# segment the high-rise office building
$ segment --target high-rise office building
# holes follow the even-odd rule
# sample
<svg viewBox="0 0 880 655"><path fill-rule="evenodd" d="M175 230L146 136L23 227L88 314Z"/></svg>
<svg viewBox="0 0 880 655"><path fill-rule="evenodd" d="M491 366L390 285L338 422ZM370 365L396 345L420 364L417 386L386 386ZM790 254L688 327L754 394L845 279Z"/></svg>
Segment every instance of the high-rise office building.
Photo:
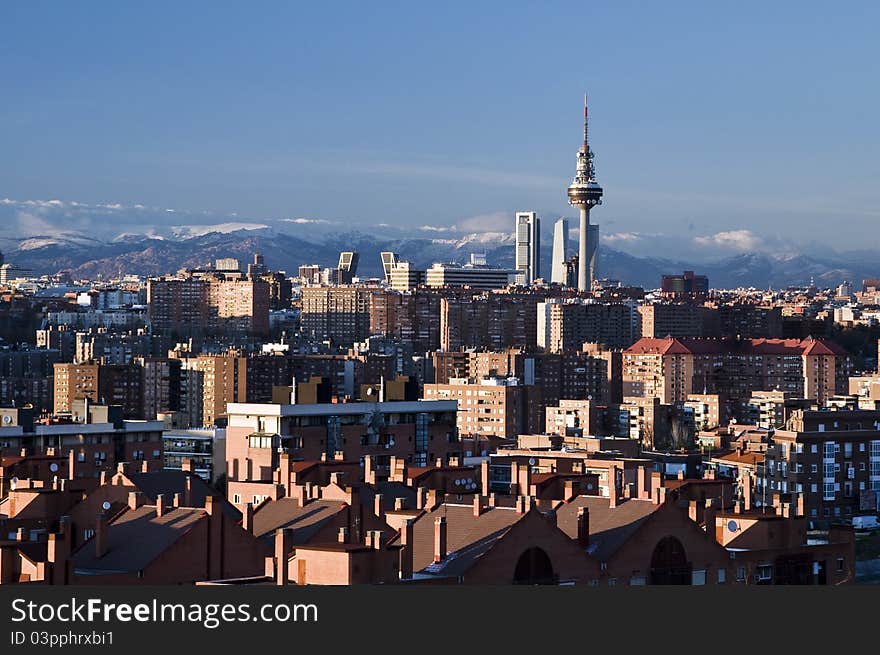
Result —
<svg viewBox="0 0 880 655"><path fill-rule="evenodd" d="M359 253L352 251L342 251L340 255L337 268L338 272L338 284L351 284L357 273L357 269L359 261Z"/></svg>
<svg viewBox="0 0 880 655"><path fill-rule="evenodd" d="M587 227L587 245L588 279L591 283L598 278L597 257L599 241L599 225L590 223Z"/></svg>
<svg viewBox="0 0 880 655"><path fill-rule="evenodd" d="M591 258L589 252L588 236L589 232L589 212L593 207L602 203L603 190L596 181L594 162L594 155L588 144L588 116L587 99L585 94L584 103L584 134L583 143L577 154L577 163L576 174L568 190L569 203L573 206L578 208L580 213L579 228L579 246L578 259L579 263L578 278L578 289L582 291L591 290L592 282L589 273Z"/></svg>
<svg viewBox="0 0 880 655"><path fill-rule="evenodd" d="M566 285L566 270L567 244L569 236L568 220L564 218L560 218L554 224L554 230L551 267L551 282L557 284Z"/></svg>
<svg viewBox="0 0 880 655"><path fill-rule="evenodd" d="M530 284L536 279L540 277L540 221L537 216L536 212L517 212L515 219L515 267L518 273L523 276L524 284Z"/></svg>
<svg viewBox="0 0 880 655"><path fill-rule="evenodd" d="M385 251L380 253L384 276L386 283L391 283L391 272L397 263L399 259L398 255L395 252Z"/></svg>

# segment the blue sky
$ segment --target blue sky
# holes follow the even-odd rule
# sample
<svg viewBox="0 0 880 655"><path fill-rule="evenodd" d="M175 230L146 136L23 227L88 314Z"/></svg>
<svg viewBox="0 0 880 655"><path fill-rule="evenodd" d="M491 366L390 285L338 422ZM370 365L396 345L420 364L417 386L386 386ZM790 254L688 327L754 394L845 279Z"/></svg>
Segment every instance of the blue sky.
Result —
<svg viewBox="0 0 880 655"><path fill-rule="evenodd" d="M353 225L455 225L477 229L506 229L517 209L536 209L547 219L572 213L565 199L580 135L581 99L585 88L591 97L591 137L606 203L593 215L611 244L681 234L708 245L815 243L846 249L880 247L878 83L880 5L873 3L751 2L335 3L101 2L31 2L0 4L0 198L165 207L227 221L229 216L256 221L301 217L346 221ZM120 214L119 225L144 219Z"/></svg>

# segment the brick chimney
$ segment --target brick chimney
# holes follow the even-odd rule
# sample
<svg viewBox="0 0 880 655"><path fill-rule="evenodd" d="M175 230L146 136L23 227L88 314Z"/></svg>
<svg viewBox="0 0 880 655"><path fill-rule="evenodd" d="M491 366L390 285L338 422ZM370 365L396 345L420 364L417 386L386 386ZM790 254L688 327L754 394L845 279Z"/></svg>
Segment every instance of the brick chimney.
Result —
<svg viewBox="0 0 880 655"><path fill-rule="evenodd" d="M659 505L665 503L667 494L667 487L661 486L655 489L654 503Z"/></svg>
<svg viewBox="0 0 880 655"><path fill-rule="evenodd" d="M184 494L183 498L184 506L188 507L192 507L192 479L190 475L187 475L185 479Z"/></svg>
<svg viewBox="0 0 880 655"><path fill-rule="evenodd" d="M482 496L479 494L474 494L473 505L473 517L477 518L482 514L483 510Z"/></svg>
<svg viewBox="0 0 880 655"><path fill-rule="evenodd" d="M804 494L802 493L797 494L796 507L796 516L805 516Z"/></svg>
<svg viewBox="0 0 880 655"><path fill-rule="evenodd" d="M135 510L144 505L144 496L142 492L138 491L131 491L128 495L128 506L130 510Z"/></svg>
<svg viewBox="0 0 880 655"><path fill-rule="evenodd" d="M752 509L752 495L753 491L752 486L752 478L750 472L745 472L742 483L743 489L743 498L745 511L748 511Z"/></svg>
<svg viewBox="0 0 880 655"><path fill-rule="evenodd" d="M700 523L700 520L698 508L698 504L696 500L691 500L688 504L688 515L690 519L696 523Z"/></svg>
<svg viewBox="0 0 880 655"><path fill-rule="evenodd" d="M440 563L447 555L447 526L446 517L440 516L435 519L434 538L434 563Z"/></svg>
<svg viewBox="0 0 880 655"><path fill-rule="evenodd" d="M274 550L276 569L276 584L280 586L288 584L288 556L290 549L290 542L291 528L277 528L275 535L275 546Z"/></svg>
<svg viewBox="0 0 880 655"><path fill-rule="evenodd" d="M385 515L385 511L383 507L383 498L382 494L375 494L374 499L374 514L378 517L384 520Z"/></svg>
<svg viewBox="0 0 880 655"><path fill-rule="evenodd" d="M412 578L413 570L413 526L414 522L413 519L406 519L403 524L400 530L400 543L402 547L399 552L400 561L399 568L401 579L408 579Z"/></svg>
<svg viewBox="0 0 880 655"><path fill-rule="evenodd" d="M106 513L102 511L98 514L96 518L94 539L95 543L95 553L97 558L101 558L107 553L108 547L107 541L108 521Z"/></svg>
<svg viewBox="0 0 880 655"><path fill-rule="evenodd" d="M401 497L395 498L394 509L396 511L400 511L406 509L406 499Z"/></svg>
<svg viewBox="0 0 880 655"><path fill-rule="evenodd" d="M616 508L620 497L620 489L619 489L617 472L618 470L616 466L612 466L608 469L609 483L608 481L609 493L609 508L611 509Z"/></svg>
<svg viewBox="0 0 880 655"><path fill-rule="evenodd" d="M589 545L589 525L590 521L589 516L589 508L585 506L578 508L577 516L577 536L578 544L583 548L587 548Z"/></svg>
<svg viewBox="0 0 880 655"><path fill-rule="evenodd" d="M494 492L489 494L488 499L488 507L492 508L496 507L496 495Z"/></svg>
<svg viewBox="0 0 880 655"><path fill-rule="evenodd" d="M144 473L148 473L149 471L149 464L148 460L143 460L141 466L141 472Z"/></svg>
<svg viewBox="0 0 880 655"><path fill-rule="evenodd" d="M685 475L684 470L679 470L677 474L677 479L679 480L683 480L685 479Z"/></svg>
<svg viewBox="0 0 880 655"><path fill-rule="evenodd" d="M650 490L649 492L650 483L647 477L647 471L645 466L639 466L636 471L637 475L637 499L650 499Z"/></svg>
<svg viewBox="0 0 880 655"><path fill-rule="evenodd" d="M381 550L382 545L383 531L381 530L375 530L371 531L373 535L372 540L372 548L375 550Z"/></svg>
<svg viewBox="0 0 880 655"><path fill-rule="evenodd" d="M192 459L190 458L183 458L181 465L181 470L184 472L193 472Z"/></svg>
<svg viewBox="0 0 880 655"><path fill-rule="evenodd" d="M577 481L568 479L564 481L563 486L563 499L565 502L569 502L575 498L577 494L577 488L576 490Z"/></svg>
<svg viewBox="0 0 880 655"><path fill-rule="evenodd" d="M488 460L484 460L480 465L481 485L481 493L485 495L490 494L490 489L489 464Z"/></svg>
<svg viewBox="0 0 880 655"><path fill-rule="evenodd" d="M522 514L527 511L527 497L523 495L517 495L516 500L515 509L517 513Z"/></svg>
<svg viewBox="0 0 880 655"><path fill-rule="evenodd" d="M75 451L71 450L68 456L68 479L75 479L76 460L76 456Z"/></svg>
<svg viewBox="0 0 880 655"><path fill-rule="evenodd" d="M254 525L254 508L252 502L245 503L244 511L242 515L242 526L244 530L253 535Z"/></svg>
<svg viewBox="0 0 880 655"><path fill-rule="evenodd" d="M663 486L663 474L658 471L651 471L650 476L650 494L649 499L656 501L657 495L657 490Z"/></svg>
<svg viewBox="0 0 880 655"><path fill-rule="evenodd" d="M366 484L375 485L376 483L376 476L372 456L370 455L364 455L364 480Z"/></svg>
<svg viewBox="0 0 880 655"><path fill-rule="evenodd" d="M431 510L438 506L443 500L444 493L435 489L430 489L427 491L426 508Z"/></svg>
<svg viewBox="0 0 880 655"><path fill-rule="evenodd" d="M424 487L418 487L416 491L416 509L421 510L425 508L427 501L427 489Z"/></svg>
<svg viewBox="0 0 880 655"><path fill-rule="evenodd" d="M180 492L175 492L173 496L173 507L177 508L182 506L182 502L183 496Z"/></svg>
<svg viewBox="0 0 880 655"><path fill-rule="evenodd" d="M348 536L349 532L347 527L341 527L338 529L337 540L338 542L343 544L348 542Z"/></svg>
<svg viewBox="0 0 880 655"><path fill-rule="evenodd" d="M707 535L714 540L716 539L715 534L715 528L717 511L714 499L708 499L705 501L704 514L704 522Z"/></svg>
<svg viewBox="0 0 880 655"><path fill-rule="evenodd" d="M157 494L156 499L156 517L162 517L165 512L165 505L164 498L163 494Z"/></svg>
<svg viewBox="0 0 880 655"><path fill-rule="evenodd" d="M99 486L104 486L107 482L107 471L102 470L101 472L100 470L99 481Z"/></svg>
<svg viewBox="0 0 880 655"><path fill-rule="evenodd" d="M444 466L444 462L442 458L436 458L435 463L435 468L441 468Z"/></svg>

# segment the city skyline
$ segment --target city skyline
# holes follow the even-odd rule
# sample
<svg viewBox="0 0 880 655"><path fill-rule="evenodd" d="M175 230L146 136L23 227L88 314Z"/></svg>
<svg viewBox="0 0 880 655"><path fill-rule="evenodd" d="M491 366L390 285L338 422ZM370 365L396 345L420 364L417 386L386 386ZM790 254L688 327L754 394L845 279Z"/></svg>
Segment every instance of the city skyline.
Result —
<svg viewBox="0 0 880 655"><path fill-rule="evenodd" d="M185 224L314 220L368 228L381 223L479 231L496 229L523 206L551 219L572 215L558 186L570 176L570 143L578 118L571 108L584 87L590 89L602 128L594 135L604 184L614 189L614 204L603 208L603 242L650 249L652 239L683 235L700 247L747 251L765 242L804 245L812 241L841 250L877 246L867 233L876 219L876 142L870 124L876 97L863 83L875 44L867 32L868 18L840 12L828 19L799 5L786 39L777 38L778 26L791 23L791 10L761 7L762 25L749 24L749 13L683 5L662 10L598 5L585 16L607 28L591 37L586 70L576 53L568 12L536 18L526 9L508 10L506 19L477 12L452 53L444 37L451 15L427 25L415 13L391 18L381 11L369 26L389 43L360 34L357 12L320 43L306 35L294 46L262 18L249 17L267 36L262 45L218 50L212 46L235 31L236 12L218 9L199 29L168 28L168 9L112 8L99 26L86 31L86 16L57 7L49 17L31 8L8 9L11 31L2 65L12 100L3 110L7 153L0 196L12 200L0 208L19 236L35 236L77 225L38 201L104 205L121 232ZM518 51L507 46L509 32L526 25L532 38L553 46ZM296 20L297 33L327 17L310 7ZM434 207L422 200L439 183L453 200ZM540 103L512 103L515 77ZM433 83L412 85L412 73L426 67ZM114 80L113 93L90 77L90 70ZM391 63L396 47L412 52L411 61ZM163 52L154 49L151 33L164 29ZM42 45L41 58L24 58L32 42ZM340 174L350 183L350 193L335 193ZM263 84L249 76L255 66L267 73ZM92 210L87 226L108 221ZM697 47L709 54L698 62L691 55ZM174 16L185 24L194 8ZM742 34L749 34L750 49L740 47Z"/></svg>

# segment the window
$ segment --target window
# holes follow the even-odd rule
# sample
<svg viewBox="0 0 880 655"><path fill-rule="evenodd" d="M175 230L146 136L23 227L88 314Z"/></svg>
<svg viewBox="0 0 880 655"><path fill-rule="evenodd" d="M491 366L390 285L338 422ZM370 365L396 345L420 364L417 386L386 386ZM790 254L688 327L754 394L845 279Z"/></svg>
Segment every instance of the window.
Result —
<svg viewBox="0 0 880 655"><path fill-rule="evenodd" d="M818 469L818 468L817 464L812 464L811 467L811 473L817 473Z"/></svg>
<svg viewBox="0 0 880 655"><path fill-rule="evenodd" d="M816 444L812 444L811 447L811 452L812 454L816 454L818 451L817 446Z"/></svg>
<svg viewBox="0 0 880 655"><path fill-rule="evenodd" d="M630 586L646 586L646 578L642 576L633 576L630 580Z"/></svg>
<svg viewBox="0 0 880 655"><path fill-rule="evenodd" d="M736 577L737 581L745 581L746 571L744 566L740 566L738 567L737 568L737 572Z"/></svg>
<svg viewBox="0 0 880 655"><path fill-rule="evenodd" d="M694 570L692 573L692 585L696 586L700 586L705 585L706 581L706 570Z"/></svg>
<svg viewBox="0 0 880 655"><path fill-rule="evenodd" d="M717 580L718 584L722 584L726 583L726 569L724 568L719 568L717 571Z"/></svg>
<svg viewBox="0 0 880 655"><path fill-rule="evenodd" d="M233 504L241 504L241 495L237 493L233 494Z"/></svg>
<svg viewBox="0 0 880 655"><path fill-rule="evenodd" d="M617 579L613 577L608 579L608 586L616 586L617 582Z"/></svg>
<svg viewBox="0 0 880 655"><path fill-rule="evenodd" d="M83 534L84 540L87 540L93 537L95 533L94 529L86 528L88 529L84 529Z"/></svg>
<svg viewBox="0 0 880 655"><path fill-rule="evenodd" d="M837 565L837 572L844 572L845 560L842 556L836 559Z"/></svg>

